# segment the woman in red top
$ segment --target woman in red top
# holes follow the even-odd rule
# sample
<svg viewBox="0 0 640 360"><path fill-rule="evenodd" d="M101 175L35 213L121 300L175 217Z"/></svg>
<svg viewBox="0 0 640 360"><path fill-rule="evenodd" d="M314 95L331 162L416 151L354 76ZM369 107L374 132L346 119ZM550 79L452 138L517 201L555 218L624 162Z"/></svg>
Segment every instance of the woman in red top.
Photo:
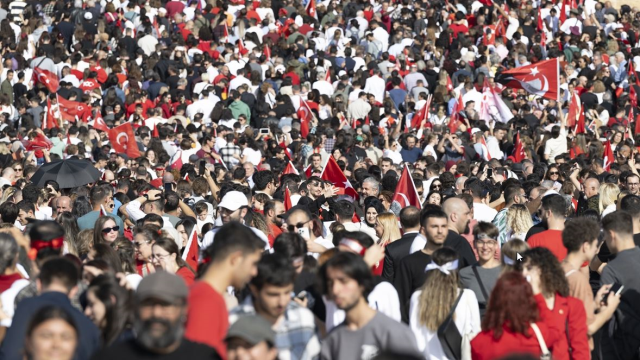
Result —
<svg viewBox="0 0 640 360"><path fill-rule="evenodd" d="M522 256L524 257L523 274L531 283L539 311L551 310L551 315L544 320L548 327L558 328L562 330L562 335L552 347L552 356L554 360L577 360L590 358L590 350L588 342L586 313L585 308L581 300L569 296L569 286L564 272L555 255L549 249L538 247L526 251Z"/></svg>
<svg viewBox="0 0 640 360"><path fill-rule="evenodd" d="M542 352L539 341L530 325L536 323L548 348L550 348L561 335L561 328L550 328L546 325L545 318L551 315L549 311L544 309L539 310L531 286L519 272L512 271L504 274L499 278L490 296L487 311L482 322L482 331L471 342L472 360L485 360L496 359L514 353L526 353L538 358Z"/></svg>
<svg viewBox="0 0 640 360"><path fill-rule="evenodd" d="M188 286L192 285L195 279L195 272L181 257L177 244L173 239L165 238L161 238L154 243L152 247L153 256L152 254L154 266L158 268L158 267L170 273L176 274L182 278Z"/></svg>

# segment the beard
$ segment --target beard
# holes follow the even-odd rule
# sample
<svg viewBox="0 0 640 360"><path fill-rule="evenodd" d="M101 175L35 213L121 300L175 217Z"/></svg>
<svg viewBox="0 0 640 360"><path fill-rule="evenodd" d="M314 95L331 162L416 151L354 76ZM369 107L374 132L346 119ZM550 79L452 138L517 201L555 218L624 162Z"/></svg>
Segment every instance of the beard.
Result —
<svg viewBox="0 0 640 360"><path fill-rule="evenodd" d="M174 323L164 319L152 318L146 320L136 319L134 323L134 330L137 335L137 341L144 347L150 350L167 348L181 339L184 334L184 326L181 325L184 323L184 315L182 318ZM162 325L165 329L161 335L155 335L152 330L152 326L158 324Z"/></svg>

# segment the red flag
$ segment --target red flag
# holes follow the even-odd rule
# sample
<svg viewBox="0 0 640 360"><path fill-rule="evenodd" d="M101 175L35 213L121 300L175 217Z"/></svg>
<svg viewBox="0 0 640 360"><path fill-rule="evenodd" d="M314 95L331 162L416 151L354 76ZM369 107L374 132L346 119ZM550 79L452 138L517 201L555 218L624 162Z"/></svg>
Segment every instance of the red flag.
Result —
<svg viewBox="0 0 640 360"><path fill-rule="evenodd" d="M68 100L58 95L57 100L59 105L59 109L63 120L74 122L78 119L81 119L86 122L86 121L90 115L90 108L87 104L80 102Z"/></svg>
<svg viewBox="0 0 640 360"><path fill-rule="evenodd" d="M174 154L174 159L170 164L171 168L180 170L181 169L183 165L182 158L182 152L181 150Z"/></svg>
<svg viewBox="0 0 640 360"><path fill-rule="evenodd" d="M299 175L299 173L295 167L293 165L291 161L288 161L287 165L282 174L294 174Z"/></svg>
<svg viewBox="0 0 640 360"><path fill-rule="evenodd" d="M420 209L421 207L420 198L416 189L414 181L409 172L408 167L405 166L397 185L396 190L392 199L391 209L390 210L396 214L399 214L400 210L409 206L414 206Z"/></svg>
<svg viewBox="0 0 640 360"><path fill-rule="evenodd" d="M559 17L559 25L561 25L565 22L567 18L566 13L566 4L565 0L562 0Z"/></svg>
<svg viewBox="0 0 640 360"><path fill-rule="evenodd" d="M496 76L495 81L509 87L523 89L532 94L555 100L559 100L559 63L557 58L547 60L505 71Z"/></svg>
<svg viewBox="0 0 640 360"><path fill-rule="evenodd" d="M279 143L279 146L285 150L285 154L290 161L292 158L291 150L287 147L284 140L283 141Z"/></svg>
<svg viewBox="0 0 640 360"><path fill-rule="evenodd" d="M447 72L446 77L447 75L447 80L446 87L448 91L452 91L454 89L453 84L451 78Z"/></svg>
<svg viewBox="0 0 640 360"><path fill-rule="evenodd" d="M98 110L93 121L93 128L100 131L107 132L109 129L104 121L104 120L101 114L100 110Z"/></svg>
<svg viewBox="0 0 640 360"><path fill-rule="evenodd" d="M100 207L100 210L99 217L108 216L108 214L106 210L102 204Z"/></svg>
<svg viewBox="0 0 640 360"><path fill-rule="evenodd" d="M518 132L515 140L513 156L515 160L515 162L519 163L526 158L525 157L524 145L521 140L519 132Z"/></svg>
<svg viewBox="0 0 640 360"><path fill-rule="evenodd" d="M308 4L307 4L305 9L308 15L313 18L317 19L316 2L315 0L309 0Z"/></svg>
<svg viewBox="0 0 640 360"><path fill-rule="evenodd" d="M52 128L59 128L58 122L57 120L58 116L56 116L56 112L54 112L53 107L49 98L47 98L47 113L46 113L44 121L42 123L42 129L44 130Z"/></svg>
<svg viewBox="0 0 640 360"><path fill-rule="evenodd" d="M632 108L629 115L629 121L634 121L635 119L635 130L634 134L636 135L640 134L640 121L638 121L638 118L640 118L640 116L636 116L636 118L634 118L633 108Z"/></svg>
<svg viewBox="0 0 640 360"><path fill-rule="evenodd" d="M451 114L448 126L452 134L456 132L461 123L459 116L460 118L460 114L458 113L464 109L464 107L462 95L460 92L456 105L454 107L453 113Z"/></svg>
<svg viewBox="0 0 640 360"><path fill-rule="evenodd" d="M49 91L53 93L57 92L59 85L59 80L57 75L46 69L42 68L36 67L33 71L34 80L46 86Z"/></svg>
<svg viewBox="0 0 640 360"><path fill-rule="evenodd" d="M354 210L354 213L352 217L352 222L354 223L358 223L360 222L360 218L358 217L356 212Z"/></svg>
<svg viewBox="0 0 640 360"><path fill-rule="evenodd" d="M184 251L182 255L183 260L193 269L197 269L198 264L199 252L199 247L197 234L195 225L192 230L187 243Z"/></svg>
<svg viewBox="0 0 640 360"><path fill-rule="evenodd" d="M304 172L306 176L307 179L312 176L312 167L310 163L304 170Z"/></svg>
<svg viewBox="0 0 640 360"><path fill-rule="evenodd" d="M632 83L630 83L629 86L629 100L631 104L633 107L637 107L638 103L637 93L635 89L635 85Z"/></svg>
<svg viewBox="0 0 640 360"><path fill-rule="evenodd" d="M603 162L603 167L604 171L610 171L610 167L611 165L614 161L614 156L611 148L611 144L609 140L608 140L604 143Z"/></svg>
<svg viewBox="0 0 640 360"><path fill-rule="evenodd" d="M229 33L226 20L225 22L224 20L224 29L223 33L224 43L229 42Z"/></svg>
<svg viewBox="0 0 640 360"><path fill-rule="evenodd" d="M159 29L158 23L157 21L157 17L154 17L153 26L154 29L156 33L156 38L159 39L162 37L160 32Z"/></svg>
<svg viewBox="0 0 640 360"><path fill-rule="evenodd" d="M480 141L480 144L482 148L483 152L483 160L486 161L490 161L492 158L488 150L488 149L485 138L483 135Z"/></svg>
<svg viewBox="0 0 640 360"><path fill-rule="evenodd" d="M303 139L306 139L309 133L309 124L313 118L313 114L306 101L300 99L300 105L297 114L301 124L300 128L300 132Z"/></svg>
<svg viewBox="0 0 640 360"><path fill-rule="evenodd" d="M332 156L330 156L324 168L320 177L324 180L332 183L335 187L343 189L339 193L345 194L357 200L359 196L356 191L352 186Z"/></svg>
<svg viewBox="0 0 640 360"><path fill-rule="evenodd" d="M72 144L71 140L70 135L71 134L67 133L67 139L66 141L67 145L71 145Z"/></svg>
<svg viewBox="0 0 640 360"><path fill-rule="evenodd" d="M140 157L140 154L131 123L125 123L125 124L115 127L109 130L108 133L109 140L113 149L118 153L124 153L130 158L136 158Z"/></svg>
<svg viewBox="0 0 640 360"><path fill-rule="evenodd" d="M576 134L586 134L585 115L585 111L584 107L582 107L580 112L578 118L575 131Z"/></svg>
<svg viewBox="0 0 640 360"><path fill-rule="evenodd" d="M271 58L271 51L269 47L270 46L264 45L263 49L263 53L265 56L267 61L269 61Z"/></svg>
<svg viewBox="0 0 640 360"><path fill-rule="evenodd" d="M291 195L290 191L288 187L285 187L284 196L284 205L285 211L286 211L290 210L293 206L292 205L291 199Z"/></svg>
<svg viewBox="0 0 640 360"><path fill-rule="evenodd" d="M244 45L243 41L244 40L240 39L238 41L238 52L243 56L249 52Z"/></svg>
<svg viewBox="0 0 640 360"><path fill-rule="evenodd" d="M159 132L157 126L157 124L154 124L153 132L152 133L152 137L155 138L159 138L160 136L159 137Z"/></svg>
<svg viewBox="0 0 640 360"><path fill-rule="evenodd" d="M326 82L332 83L331 76L331 71L329 70L326 71L325 81L328 81Z"/></svg>
<svg viewBox="0 0 640 360"><path fill-rule="evenodd" d="M571 95L569 108L568 113L566 119L566 126L569 128L573 128L575 125L581 111L581 104L580 99L576 93Z"/></svg>
<svg viewBox="0 0 640 360"><path fill-rule="evenodd" d="M542 32L544 28L544 24L541 13L541 8L542 7L538 6L538 13L537 30L540 32Z"/></svg>
<svg viewBox="0 0 640 360"><path fill-rule="evenodd" d="M431 95L429 95L425 104L420 110L415 113L411 121L411 128L416 130L420 128L422 121L428 119L429 115L429 110L431 103L432 98Z"/></svg>

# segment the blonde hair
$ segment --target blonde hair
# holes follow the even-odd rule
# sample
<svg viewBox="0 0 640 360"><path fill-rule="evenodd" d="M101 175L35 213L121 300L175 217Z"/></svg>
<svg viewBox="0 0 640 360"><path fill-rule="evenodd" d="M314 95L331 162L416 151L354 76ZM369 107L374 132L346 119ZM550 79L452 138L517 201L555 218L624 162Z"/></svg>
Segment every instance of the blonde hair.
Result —
<svg viewBox="0 0 640 360"><path fill-rule="evenodd" d="M507 211L507 227L514 233L523 233L528 231L533 225L531 215L525 205L521 204L512 204Z"/></svg>
<svg viewBox="0 0 640 360"><path fill-rule="evenodd" d="M435 332L447 317L458 295L458 286L459 278L457 270L452 270L448 275L436 269L430 271L423 286L419 297L418 314L418 320L420 325L424 326L429 330ZM456 252L448 247L444 247L435 251L431 260L437 265L441 266L451 261L457 260L458 256Z"/></svg>
<svg viewBox="0 0 640 360"><path fill-rule="evenodd" d="M383 229L383 233L380 239L379 244L384 246L401 238L402 236L399 229L398 222L394 213L382 213L377 216L377 222L379 222Z"/></svg>
<svg viewBox="0 0 640 360"><path fill-rule="evenodd" d="M606 207L612 204L616 204L617 197L620 191L619 187L617 185L609 183L604 183L600 185L599 192L599 212L602 213Z"/></svg>

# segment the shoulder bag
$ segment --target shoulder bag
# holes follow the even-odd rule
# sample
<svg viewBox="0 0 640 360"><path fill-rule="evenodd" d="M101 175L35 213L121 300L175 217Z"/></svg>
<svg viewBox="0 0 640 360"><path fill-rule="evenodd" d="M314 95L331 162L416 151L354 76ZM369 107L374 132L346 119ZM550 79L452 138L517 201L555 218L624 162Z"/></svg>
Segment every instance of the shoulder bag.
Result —
<svg viewBox="0 0 640 360"><path fill-rule="evenodd" d="M453 305L448 315L438 329L437 334L441 344L443 351L448 359L455 360L460 360L462 356L462 337L457 327L453 318L453 315L462 296L464 290L460 289L460 293Z"/></svg>
<svg viewBox="0 0 640 360"><path fill-rule="evenodd" d="M542 353L540 357L540 360L552 360L550 351L549 350L546 345L546 343L536 323L531 323L531 327L533 330L539 343L541 350Z"/></svg>

